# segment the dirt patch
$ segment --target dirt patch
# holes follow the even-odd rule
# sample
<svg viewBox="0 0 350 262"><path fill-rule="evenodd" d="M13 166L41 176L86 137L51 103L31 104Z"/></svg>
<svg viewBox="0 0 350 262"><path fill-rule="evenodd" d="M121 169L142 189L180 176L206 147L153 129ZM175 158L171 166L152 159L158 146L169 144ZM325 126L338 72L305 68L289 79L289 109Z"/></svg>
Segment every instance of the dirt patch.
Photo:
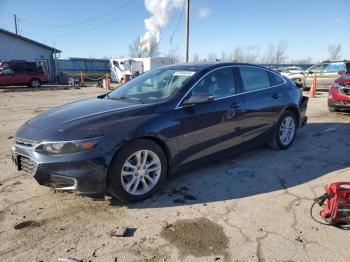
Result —
<svg viewBox="0 0 350 262"><path fill-rule="evenodd" d="M44 223L37 221L33 220L29 220L27 221L26 221L19 223L14 226L14 229L19 230L19 229L23 229L29 227L39 227Z"/></svg>
<svg viewBox="0 0 350 262"><path fill-rule="evenodd" d="M192 255L196 257L219 255L223 256L225 262L230 260L228 252L225 250L228 248L229 240L225 234L221 226L212 222L206 218L197 218L199 219L183 220L179 220L174 224L169 224L162 228L161 236L175 246L181 254L183 256Z"/></svg>

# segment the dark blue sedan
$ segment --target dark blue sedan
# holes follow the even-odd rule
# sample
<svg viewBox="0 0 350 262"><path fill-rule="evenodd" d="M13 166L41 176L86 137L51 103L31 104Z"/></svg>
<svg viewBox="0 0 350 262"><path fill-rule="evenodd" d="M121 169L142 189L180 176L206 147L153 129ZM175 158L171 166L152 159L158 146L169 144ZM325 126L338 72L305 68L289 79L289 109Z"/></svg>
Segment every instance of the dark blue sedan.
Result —
<svg viewBox="0 0 350 262"><path fill-rule="evenodd" d="M75 102L52 109L28 121L17 131L12 148L12 157L18 169L30 173L40 184L84 194L95 194L109 191L113 196L125 201L137 201L148 197L158 190L168 174L194 163L205 163L204 160L268 143L272 148L284 150L290 147L294 140L297 129L306 122L305 112L307 105L307 98L302 96L301 90L291 81L272 70L257 65L234 63L207 64L189 64L168 66L153 70L135 78L109 93L98 97Z"/></svg>

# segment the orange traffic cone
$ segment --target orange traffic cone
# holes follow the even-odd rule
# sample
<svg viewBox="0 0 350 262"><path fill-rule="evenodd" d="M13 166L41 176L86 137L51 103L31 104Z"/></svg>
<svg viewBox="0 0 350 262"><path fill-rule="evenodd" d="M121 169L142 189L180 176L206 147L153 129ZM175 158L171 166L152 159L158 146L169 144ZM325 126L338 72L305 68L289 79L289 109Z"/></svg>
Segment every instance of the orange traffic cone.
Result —
<svg viewBox="0 0 350 262"><path fill-rule="evenodd" d="M81 72L80 77L80 86L83 87L84 85L84 79L83 72Z"/></svg>
<svg viewBox="0 0 350 262"><path fill-rule="evenodd" d="M109 76L107 73L105 76L105 88L108 90L110 90L110 83Z"/></svg>
<svg viewBox="0 0 350 262"><path fill-rule="evenodd" d="M314 73L313 76L313 82L309 92L309 97L310 97L314 98L316 94L317 80L316 73Z"/></svg>

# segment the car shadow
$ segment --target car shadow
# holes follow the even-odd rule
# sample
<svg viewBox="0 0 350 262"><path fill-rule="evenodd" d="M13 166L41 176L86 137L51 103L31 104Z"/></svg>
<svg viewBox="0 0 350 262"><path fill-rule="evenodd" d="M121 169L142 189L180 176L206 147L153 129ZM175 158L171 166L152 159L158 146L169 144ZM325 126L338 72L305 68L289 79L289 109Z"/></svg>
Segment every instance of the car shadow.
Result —
<svg viewBox="0 0 350 262"><path fill-rule="evenodd" d="M190 169L185 172L180 172L169 177L161 191L147 200L127 205L129 209L152 208L157 208L206 203L236 199L272 192L298 186L321 177L350 166L350 160L348 156L350 145L349 135L350 125L345 123L312 123L299 130L295 141L292 147L285 151L275 151L265 147L256 148L243 153L234 155L209 164L204 160L202 166ZM110 200L110 205L120 205L120 201Z"/></svg>

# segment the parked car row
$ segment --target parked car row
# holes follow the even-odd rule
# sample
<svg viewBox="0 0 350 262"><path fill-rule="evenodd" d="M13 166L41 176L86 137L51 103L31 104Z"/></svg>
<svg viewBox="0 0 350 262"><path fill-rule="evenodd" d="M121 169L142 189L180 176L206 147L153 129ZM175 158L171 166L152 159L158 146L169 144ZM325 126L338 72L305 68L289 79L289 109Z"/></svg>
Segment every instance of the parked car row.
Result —
<svg viewBox="0 0 350 262"><path fill-rule="evenodd" d="M329 89L335 79L339 77L339 74L345 74L350 68L350 61L328 61L320 64L316 64L305 70L300 72L286 72L281 74L286 76L290 79L296 82L297 84L305 89L309 89L312 85L314 74L317 78L317 87L321 88L325 88Z"/></svg>

